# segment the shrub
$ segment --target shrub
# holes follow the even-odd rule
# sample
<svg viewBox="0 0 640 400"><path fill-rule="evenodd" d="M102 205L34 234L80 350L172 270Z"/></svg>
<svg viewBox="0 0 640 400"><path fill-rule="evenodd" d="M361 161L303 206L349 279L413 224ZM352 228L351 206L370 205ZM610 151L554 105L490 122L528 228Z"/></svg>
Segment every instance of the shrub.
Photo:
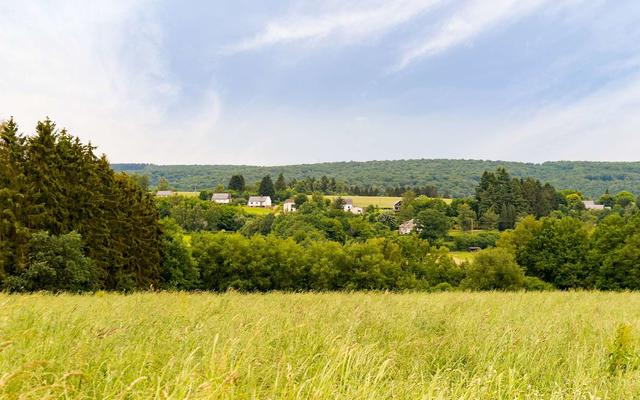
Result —
<svg viewBox="0 0 640 400"><path fill-rule="evenodd" d="M36 291L40 290L53 291L69 291L76 292L92 290L98 281L95 263L83 255L81 235L75 232L57 236L51 235L47 232L39 231L32 235L28 243L28 262L24 269L17 274L7 278L4 283L4 288L10 291Z"/></svg>
<svg viewBox="0 0 640 400"><path fill-rule="evenodd" d="M500 237L500 233L496 231L487 231L489 232L469 233L465 233L458 235L454 237L454 249L458 251L465 251L472 247L477 247L484 249L491 247L495 247L497 242Z"/></svg>
<svg viewBox="0 0 640 400"><path fill-rule="evenodd" d="M523 288L525 284L525 278L523 270L516 263L512 254L503 249L498 248L496 249L490 249L479 252L472 263L468 267L466 276L461 285L463 288L475 290L517 290Z"/></svg>

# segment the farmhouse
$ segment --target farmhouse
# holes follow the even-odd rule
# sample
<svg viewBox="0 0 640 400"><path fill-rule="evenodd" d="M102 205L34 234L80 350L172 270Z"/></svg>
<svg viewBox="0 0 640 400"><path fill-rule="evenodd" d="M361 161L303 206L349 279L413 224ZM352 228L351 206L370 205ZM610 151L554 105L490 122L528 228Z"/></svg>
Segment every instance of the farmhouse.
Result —
<svg viewBox="0 0 640 400"><path fill-rule="evenodd" d="M350 212L354 214L363 214L364 210L360 207L355 207L353 204L353 200L349 198L345 199L342 200L344 201L343 210L346 212Z"/></svg>
<svg viewBox="0 0 640 400"><path fill-rule="evenodd" d="M287 213L290 212L295 212L296 210L296 208L294 200L290 199L287 199L283 204L283 212Z"/></svg>
<svg viewBox="0 0 640 400"><path fill-rule="evenodd" d="M156 194L157 197L168 197L177 195L177 193L173 191L169 190L163 190L161 191L157 191Z"/></svg>
<svg viewBox="0 0 640 400"><path fill-rule="evenodd" d="M271 199L269 196L250 196L247 205L250 207L271 207L272 204Z"/></svg>
<svg viewBox="0 0 640 400"><path fill-rule="evenodd" d="M212 196L211 200L219 204L229 204L231 201L231 194L229 193L214 193Z"/></svg>
<svg viewBox="0 0 640 400"><path fill-rule="evenodd" d="M343 199L344 203L343 208L344 211L352 212L351 211L353 208L353 200L349 198L345 199Z"/></svg>
<svg viewBox="0 0 640 400"><path fill-rule="evenodd" d="M590 210L604 210L605 208L609 208L603 205L595 204L595 202L591 200L587 200L589 201L583 201L583 202L585 209Z"/></svg>
<svg viewBox="0 0 640 400"><path fill-rule="evenodd" d="M399 234L404 235L409 234L416 229L416 225L414 219L412 219L402 223L399 227Z"/></svg>
<svg viewBox="0 0 640 400"><path fill-rule="evenodd" d="M401 210L402 204L402 200L399 200L394 203L393 208L395 212L399 212Z"/></svg>

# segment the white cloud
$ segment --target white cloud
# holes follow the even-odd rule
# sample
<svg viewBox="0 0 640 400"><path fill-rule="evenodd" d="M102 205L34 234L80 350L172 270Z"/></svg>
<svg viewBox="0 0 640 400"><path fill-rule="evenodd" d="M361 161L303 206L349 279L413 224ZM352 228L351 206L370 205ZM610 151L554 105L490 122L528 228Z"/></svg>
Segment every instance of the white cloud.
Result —
<svg viewBox="0 0 640 400"><path fill-rule="evenodd" d="M446 51L450 48L461 44L501 23L510 22L530 13L550 2L550 0L470 0L460 8L448 19L440 23L436 31L405 51L395 70L401 70L418 59Z"/></svg>
<svg viewBox="0 0 640 400"><path fill-rule="evenodd" d="M502 130L500 146L495 155L533 161L542 161L555 159L586 160L637 160L640 152L640 116L637 111L640 107L640 74L631 79L622 81L594 92L587 96L569 103L551 104L535 112L527 118L521 118L521 122L513 121L508 128Z"/></svg>
<svg viewBox="0 0 640 400"><path fill-rule="evenodd" d="M203 136L216 125L219 113L219 100L213 90L190 108L189 116L170 111L183 101L182 87L169 76L163 46L163 33L152 15L154 2L145 0L116 0L100 3L77 0L60 0L48 2L30 1L0 3L0 120L13 114L24 132L32 132L37 120L49 116L61 127L67 127L71 133L99 146L98 150L112 156L114 161L187 159L191 151L207 140ZM187 142L182 136L186 131L191 135Z"/></svg>
<svg viewBox="0 0 640 400"><path fill-rule="evenodd" d="M277 44L306 40L321 40L338 37L348 41L387 31L425 12L436 5L442 2L442 0L388 0L384 1L363 1L357 2L356 6L346 10L342 5L339 10L330 10L318 15L312 15L296 13L276 21L269 21L263 31L251 38L245 40L228 48L229 52L236 52L247 51Z"/></svg>

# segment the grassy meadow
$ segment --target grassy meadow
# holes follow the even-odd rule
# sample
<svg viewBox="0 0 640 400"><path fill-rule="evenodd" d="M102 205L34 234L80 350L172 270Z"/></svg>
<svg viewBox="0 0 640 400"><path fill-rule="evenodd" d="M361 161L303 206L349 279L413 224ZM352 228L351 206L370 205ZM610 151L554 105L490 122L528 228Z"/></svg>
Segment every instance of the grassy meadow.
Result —
<svg viewBox="0 0 640 400"><path fill-rule="evenodd" d="M538 399L627 399L640 397L640 374L637 361L637 339L640 334L640 293L451 293L429 294L343 293L309 294L210 294L160 293L79 295L0 295L0 399L96 398L105 399L259 398L316 399Z"/></svg>
<svg viewBox="0 0 640 400"><path fill-rule="evenodd" d="M359 207L365 208L371 205L378 208L387 209L392 209L394 205L397 201L401 200L401 197L383 196L360 196L344 195L342 196L328 195L323 196L332 200L338 197L349 198L353 200L354 206ZM452 201L452 199L448 199L442 198L445 203L450 204Z"/></svg>

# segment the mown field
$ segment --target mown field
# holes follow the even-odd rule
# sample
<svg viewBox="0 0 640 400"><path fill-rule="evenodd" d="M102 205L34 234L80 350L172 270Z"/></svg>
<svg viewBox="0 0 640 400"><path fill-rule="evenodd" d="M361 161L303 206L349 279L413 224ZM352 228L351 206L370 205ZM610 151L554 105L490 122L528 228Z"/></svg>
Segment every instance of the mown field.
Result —
<svg viewBox="0 0 640 400"><path fill-rule="evenodd" d="M371 205L381 208L386 209L392 209L395 203L399 200L401 200L401 197L379 196L358 196L344 195L343 198L349 198L353 200L354 206L365 208ZM323 196L332 200L339 196L329 195ZM450 204L452 200L450 199L441 199L448 204Z"/></svg>
<svg viewBox="0 0 640 400"><path fill-rule="evenodd" d="M563 399L628 399L640 397L637 338L640 326L640 294L580 293L477 293L405 294L364 293L346 294L268 294L264 295L155 293L127 295L0 295L0 399L98 398L102 399L201 398L373 399L384 398L411 399Z"/></svg>

